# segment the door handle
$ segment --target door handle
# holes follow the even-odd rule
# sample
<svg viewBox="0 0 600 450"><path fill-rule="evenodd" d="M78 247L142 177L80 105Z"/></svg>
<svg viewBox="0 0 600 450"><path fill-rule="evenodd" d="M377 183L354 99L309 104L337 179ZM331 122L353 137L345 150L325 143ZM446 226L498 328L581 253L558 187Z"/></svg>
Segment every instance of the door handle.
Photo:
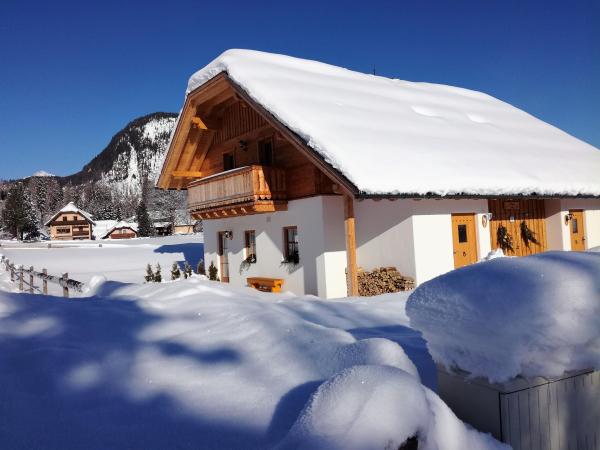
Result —
<svg viewBox="0 0 600 450"><path fill-rule="evenodd" d="M465 257L466 257L466 253L464 250L462 256Z"/></svg>

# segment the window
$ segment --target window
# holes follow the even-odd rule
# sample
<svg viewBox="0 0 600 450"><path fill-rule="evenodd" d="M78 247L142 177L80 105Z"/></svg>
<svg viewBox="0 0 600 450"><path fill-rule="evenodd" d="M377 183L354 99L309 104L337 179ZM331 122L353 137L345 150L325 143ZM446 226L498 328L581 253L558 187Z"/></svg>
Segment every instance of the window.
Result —
<svg viewBox="0 0 600 450"><path fill-rule="evenodd" d="M227 171L235 168L235 164L234 157L233 153L224 153L223 156L223 163L224 171Z"/></svg>
<svg viewBox="0 0 600 450"><path fill-rule="evenodd" d="M269 167L273 165L273 145L271 139L267 139L259 142L259 164L263 166L269 166Z"/></svg>
<svg viewBox="0 0 600 450"><path fill-rule="evenodd" d="M67 216L63 216L62 219L63 222L65 222L69 219L68 218Z"/></svg>
<svg viewBox="0 0 600 450"><path fill-rule="evenodd" d="M284 227L284 261L296 264L300 263L299 262L298 234L296 225L289 227Z"/></svg>
<svg viewBox="0 0 600 450"><path fill-rule="evenodd" d="M251 263L256 263L256 239L254 230L246 230L245 233L245 252L246 262Z"/></svg>
<svg viewBox="0 0 600 450"><path fill-rule="evenodd" d="M459 243L463 243L467 242L467 226L463 224L459 224L458 227L458 241Z"/></svg>
<svg viewBox="0 0 600 450"><path fill-rule="evenodd" d="M57 228L56 230L57 234L69 234L71 233L71 229L69 228Z"/></svg>
<svg viewBox="0 0 600 450"><path fill-rule="evenodd" d="M572 233L574 234L578 234L578 225L577 218L573 218L571 221L572 225Z"/></svg>

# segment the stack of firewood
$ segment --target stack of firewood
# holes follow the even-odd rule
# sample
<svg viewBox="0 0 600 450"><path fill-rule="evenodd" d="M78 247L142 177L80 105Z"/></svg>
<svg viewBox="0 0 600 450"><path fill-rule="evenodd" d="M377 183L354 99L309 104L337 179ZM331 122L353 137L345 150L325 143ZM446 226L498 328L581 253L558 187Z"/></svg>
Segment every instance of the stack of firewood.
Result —
<svg viewBox="0 0 600 450"><path fill-rule="evenodd" d="M414 279L404 276L394 267L381 267L369 272L359 269L358 274L359 296L370 296L414 289L415 285Z"/></svg>

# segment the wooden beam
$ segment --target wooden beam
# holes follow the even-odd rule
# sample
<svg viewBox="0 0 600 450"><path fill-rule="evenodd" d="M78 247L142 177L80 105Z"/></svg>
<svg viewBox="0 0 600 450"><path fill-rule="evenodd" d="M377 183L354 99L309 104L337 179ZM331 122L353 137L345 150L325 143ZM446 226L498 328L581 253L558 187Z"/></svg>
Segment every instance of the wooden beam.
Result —
<svg viewBox="0 0 600 450"><path fill-rule="evenodd" d="M178 178L201 178L202 176L202 172L198 171L192 171L176 170L171 173L171 177Z"/></svg>
<svg viewBox="0 0 600 450"><path fill-rule="evenodd" d="M345 228L346 249L347 257L347 274L348 296L358 296L358 272L356 258L356 246L355 225L354 206L353 204L354 198L348 195L344 195Z"/></svg>

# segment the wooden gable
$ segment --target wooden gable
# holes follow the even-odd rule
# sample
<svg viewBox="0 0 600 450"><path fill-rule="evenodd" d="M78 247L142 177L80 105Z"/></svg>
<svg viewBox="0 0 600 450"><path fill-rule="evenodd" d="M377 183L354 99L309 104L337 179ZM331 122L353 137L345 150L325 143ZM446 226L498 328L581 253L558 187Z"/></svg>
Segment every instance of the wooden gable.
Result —
<svg viewBox="0 0 600 450"><path fill-rule="evenodd" d="M264 141L270 141L273 154L272 166L285 170L288 199L331 193L355 193L355 189L342 175L327 164L311 149L294 134L253 101L225 75L221 74L188 95L157 184L162 189L186 189L190 182L225 171L225 157L237 167L260 165L260 147Z"/></svg>

